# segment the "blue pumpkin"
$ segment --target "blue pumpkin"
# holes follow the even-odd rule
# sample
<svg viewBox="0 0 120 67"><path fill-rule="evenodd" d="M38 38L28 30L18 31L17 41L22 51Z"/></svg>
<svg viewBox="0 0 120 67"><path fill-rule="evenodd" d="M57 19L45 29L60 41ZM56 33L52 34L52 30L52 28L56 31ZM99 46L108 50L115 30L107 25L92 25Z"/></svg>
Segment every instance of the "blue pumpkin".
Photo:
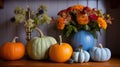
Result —
<svg viewBox="0 0 120 67"><path fill-rule="evenodd" d="M83 48L83 50L88 50L94 46L94 38L92 34L86 31L82 30L80 31L74 34L76 35L73 36L72 43L73 44L71 44L74 50L80 46L84 47Z"/></svg>
<svg viewBox="0 0 120 67"><path fill-rule="evenodd" d="M91 59L94 61L108 61L111 57L111 53L110 49L106 48L104 48L103 49L102 44L99 44L100 47L94 47L89 50L90 56L91 54Z"/></svg>

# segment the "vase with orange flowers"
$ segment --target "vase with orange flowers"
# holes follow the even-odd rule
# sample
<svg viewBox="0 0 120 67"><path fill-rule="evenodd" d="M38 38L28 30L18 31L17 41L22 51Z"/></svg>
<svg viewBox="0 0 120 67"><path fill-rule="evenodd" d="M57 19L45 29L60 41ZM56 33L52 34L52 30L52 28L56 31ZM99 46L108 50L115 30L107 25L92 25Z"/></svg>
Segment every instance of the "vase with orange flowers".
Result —
<svg viewBox="0 0 120 67"><path fill-rule="evenodd" d="M76 5L71 6L66 9L62 10L59 12L58 12L57 16L58 14L58 18L56 19L57 29L62 30L66 37L67 35L67 37L70 36L72 34L76 35L74 34L81 32L79 31L83 31L87 32L93 36L93 38L92 39L96 38L97 40L97 32L100 32L100 29L106 30L107 28L107 24L110 23L111 25L111 18L109 14L103 14L102 11L97 9L88 7L89 6L85 6L78 4ZM84 45L85 44L85 43L84 43L79 42L81 43L77 42L82 40L79 40L76 42L77 37L75 38L73 36L73 40L71 41L74 41L74 38L75 40L74 46L75 44L82 45L80 44ZM91 38L86 38L85 41L92 41L88 39L90 39ZM79 37L78 35L78 39L82 39L84 38L79 38ZM88 44L90 43L86 43L86 44ZM83 45L83 49L84 49L84 47ZM86 49L85 47L86 51L88 48ZM93 46L93 43L92 44Z"/></svg>

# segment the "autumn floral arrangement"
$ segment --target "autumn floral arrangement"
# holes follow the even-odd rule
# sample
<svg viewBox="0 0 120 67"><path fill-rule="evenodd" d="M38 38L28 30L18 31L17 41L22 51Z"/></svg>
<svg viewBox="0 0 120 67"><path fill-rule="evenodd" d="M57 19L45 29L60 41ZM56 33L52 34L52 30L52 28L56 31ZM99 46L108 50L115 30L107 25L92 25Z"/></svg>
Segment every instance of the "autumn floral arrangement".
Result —
<svg viewBox="0 0 120 67"><path fill-rule="evenodd" d="M100 33L100 29L106 30L108 22L110 25L111 23L111 16L108 14L102 14L102 11L97 9L88 7L89 6L85 6L79 4L71 6L66 9L62 10L59 12L58 11L58 15L57 13L58 17L56 21L57 21L57 29L64 31L64 32L66 36L70 36L70 34L78 32L80 30L85 30L93 34L94 37L97 38L97 36L96 32L99 31Z"/></svg>
<svg viewBox="0 0 120 67"><path fill-rule="evenodd" d="M15 14L16 15L11 18L11 22L13 22L17 25L21 23L24 23L25 30L27 37L27 38L25 39L30 40L31 33L35 28L36 27L41 24L49 24L51 21L52 20L51 17L48 16L47 11L47 6L43 4L39 6L37 10L33 11L34 10L31 10L29 5L28 4L27 9L25 9L21 7L17 6L19 7L16 7L14 11Z"/></svg>

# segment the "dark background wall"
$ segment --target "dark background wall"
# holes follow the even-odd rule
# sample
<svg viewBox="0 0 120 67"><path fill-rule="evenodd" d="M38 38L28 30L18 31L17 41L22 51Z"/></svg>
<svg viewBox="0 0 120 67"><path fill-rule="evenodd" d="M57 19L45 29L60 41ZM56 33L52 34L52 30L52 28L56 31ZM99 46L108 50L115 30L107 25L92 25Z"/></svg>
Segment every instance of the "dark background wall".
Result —
<svg viewBox="0 0 120 67"><path fill-rule="evenodd" d="M116 56L120 57L120 0L114 0L116 1L110 0L112 1L108 4L107 2L107 10L106 8L107 13L108 13L113 17L113 21L112 25L109 26L106 33L106 46L110 48L112 52L113 55Z"/></svg>

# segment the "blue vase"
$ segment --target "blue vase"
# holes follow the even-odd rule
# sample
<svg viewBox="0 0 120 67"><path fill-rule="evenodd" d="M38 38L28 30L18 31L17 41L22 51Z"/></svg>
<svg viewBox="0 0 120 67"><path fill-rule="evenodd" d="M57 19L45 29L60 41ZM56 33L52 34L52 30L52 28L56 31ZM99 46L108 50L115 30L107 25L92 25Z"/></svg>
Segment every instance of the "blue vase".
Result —
<svg viewBox="0 0 120 67"><path fill-rule="evenodd" d="M72 46L74 50L80 47L81 45L83 49L84 50L88 50L94 46L94 38L92 34L84 30L82 30L76 33L75 34L73 37L71 46Z"/></svg>

